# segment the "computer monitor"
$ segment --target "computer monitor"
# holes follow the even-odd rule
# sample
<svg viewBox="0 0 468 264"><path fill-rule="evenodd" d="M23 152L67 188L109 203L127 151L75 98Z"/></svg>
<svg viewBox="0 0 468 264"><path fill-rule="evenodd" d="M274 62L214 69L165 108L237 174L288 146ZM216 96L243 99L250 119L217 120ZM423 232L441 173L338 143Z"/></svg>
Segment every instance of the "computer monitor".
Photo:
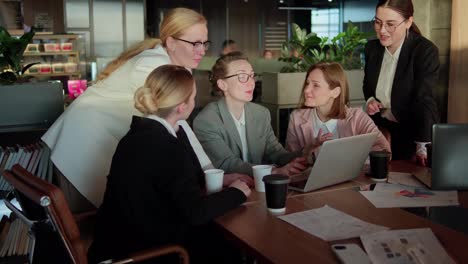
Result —
<svg viewBox="0 0 468 264"><path fill-rule="evenodd" d="M62 83L58 81L53 82L35 82L13 85L0 86L0 132L16 132L37 129L48 129L64 110L63 92Z"/></svg>
<svg viewBox="0 0 468 264"><path fill-rule="evenodd" d="M435 124L433 127L432 166L432 189L451 189L453 190L468 189L468 124Z"/></svg>

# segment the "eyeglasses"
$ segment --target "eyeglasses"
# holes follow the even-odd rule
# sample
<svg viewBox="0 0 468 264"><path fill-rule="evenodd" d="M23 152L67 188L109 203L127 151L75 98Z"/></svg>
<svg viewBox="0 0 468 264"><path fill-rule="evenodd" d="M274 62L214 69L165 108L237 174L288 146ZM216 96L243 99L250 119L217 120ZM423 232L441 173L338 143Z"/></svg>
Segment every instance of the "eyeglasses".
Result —
<svg viewBox="0 0 468 264"><path fill-rule="evenodd" d="M193 42L178 38L174 37L173 37L174 39L188 43L194 46L192 48L200 50L203 46L203 48L206 52L209 48L211 43L210 41L201 42L199 41Z"/></svg>
<svg viewBox="0 0 468 264"><path fill-rule="evenodd" d="M230 75L223 78L221 79L225 79L230 78L236 76L237 76L239 82L243 83L247 83L251 77L254 81L256 81L257 75L254 73L249 74L245 73L238 73L236 74Z"/></svg>
<svg viewBox="0 0 468 264"><path fill-rule="evenodd" d="M374 26L375 30L379 30L384 26L386 31L390 33L391 33L395 32L396 28L406 21L407 21L406 19L401 22L398 24L396 24L392 22L387 23L383 23L380 19L376 18L375 17L372 21L372 22Z"/></svg>

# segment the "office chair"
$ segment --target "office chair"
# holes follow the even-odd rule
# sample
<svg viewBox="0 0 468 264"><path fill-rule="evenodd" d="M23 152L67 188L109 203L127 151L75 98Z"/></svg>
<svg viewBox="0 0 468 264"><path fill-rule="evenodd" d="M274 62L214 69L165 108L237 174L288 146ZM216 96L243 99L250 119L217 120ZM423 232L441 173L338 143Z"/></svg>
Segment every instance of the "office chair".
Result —
<svg viewBox="0 0 468 264"><path fill-rule="evenodd" d="M13 187L13 192L8 199L5 199L5 205L30 227L28 234L33 242L29 244L28 253L29 263L69 263L84 264L88 263L87 258L87 249L84 242L81 238L77 224L70 210L62 192L58 187L37 177L17 164L13 167L11 171L6 170L3 174L5 178ZM187 252L183 247L176 245L169 245L152 248L131 254L126 259L118 260L108 260L101 263L127 263L138 262L169 254L178 254L184 264L189 264L189 257ZM22 210L15 207L10 201L13 197L11 196L15 196L21 206Z"/></svg>

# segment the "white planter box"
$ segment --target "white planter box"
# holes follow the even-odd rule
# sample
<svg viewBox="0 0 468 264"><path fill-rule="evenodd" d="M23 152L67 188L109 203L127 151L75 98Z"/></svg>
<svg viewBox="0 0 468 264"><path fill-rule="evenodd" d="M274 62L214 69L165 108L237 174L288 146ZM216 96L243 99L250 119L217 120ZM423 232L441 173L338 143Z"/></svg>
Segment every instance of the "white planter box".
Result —
<svg viewBox="0 0 468 264"><path fill-rule="evenodd" d="M365 103L362 87L363 87L364 70L347 70L346 73L348 81L349 87L350 85L349 90L350 102L352 106L361 105Z"/></svg>
<svg viewBox="0 0 468 264"><path fill-rule="evenodd" d="M305 72L293 73L278 73L264 72L262 75L262 97L261 101L265 103L275 104L279 105L292 104L297 104L299 100L306 74Z"/></svg>

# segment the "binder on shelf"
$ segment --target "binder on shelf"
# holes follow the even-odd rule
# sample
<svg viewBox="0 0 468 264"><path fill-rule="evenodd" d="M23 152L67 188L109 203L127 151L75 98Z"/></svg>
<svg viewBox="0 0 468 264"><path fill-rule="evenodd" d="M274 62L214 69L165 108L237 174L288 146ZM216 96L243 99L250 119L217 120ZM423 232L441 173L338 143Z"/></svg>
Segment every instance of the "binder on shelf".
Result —
<svg viewBox="0 0 468 264"><path fill-rule="evenodd" d="M32 169L36 159L37 159L38 151L39 153L37 146L33 145L31 147L31 156L28 163L27 162L27 166L23 167L27 169L26 170L32 173L33 173Z"/></svg>
<svg viewBox="0 0 468 264"><path fill-rule="evenodd" d="M0 222L0 248L2 247L6 239L6 235L7 236L10 224L10 219L8 216L4 215L3 216Z"/></svg>
<svg viewBox="0 0 468 264"><path fill-rule="evenodd" d="M9 151L5 148L4 150L4 154L0 163L0 169L3 170L5 168L6 162L8 159L9 155Z"/></svg>
<svg viewBox="0 0 468 264"><path fill-rule="evenodd" d="M2 161L5 154L5 152L3 148L3 147L0 146L0 169L1 167Z"/></svg>
<svg viewBox="0 0 468 264"><path fill-rule="evenodd" d="M27 170L41 178L50 182L52 181L53 173L53 164L50 158L50 151L46 145L41 142L24 146L18 145L14 147L2 147L0 157L0 175L3 170L10 170L15 164L19 164ZM0 178L0 191L7 191L11 190L10 184L5 181L2 174Z"/></svg>
<svg viewBox="0 0 468 264"><path fill-rule="evenodd" d="M31 169L30 172L33 172L31 173L36 174L37 169L38 165L40 159L42 154L43 154L43 148L39 146L41 145L36 145L37 149L37 155L35 159Z"/></svg>
<svg viewBox="0 0 468 264"><path fill-rule="evenodd" d="M17 163L19 164L23 164L26 157L26 155L25 148L21 146L18 146L19 152L19 158Z"/></svg>

